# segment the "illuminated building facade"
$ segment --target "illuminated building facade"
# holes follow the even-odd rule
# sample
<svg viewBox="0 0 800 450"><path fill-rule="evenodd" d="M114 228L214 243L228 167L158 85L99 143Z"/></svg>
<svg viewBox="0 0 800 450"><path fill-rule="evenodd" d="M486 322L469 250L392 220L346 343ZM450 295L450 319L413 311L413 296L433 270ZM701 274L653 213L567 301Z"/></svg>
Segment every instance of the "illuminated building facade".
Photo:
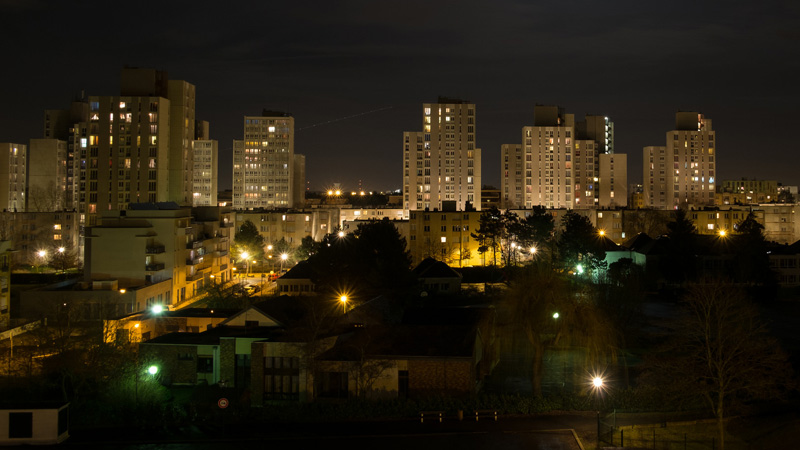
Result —
<svg viewBox="0 0 800 450"><path fill-rule="evenodd" d="M405 211L444 209L442 204L453 205L446 209L466 210L472 208L479 210L481 206L481 151L476 146L476 120L475 105L467 101L439 97L438 103L423 103L423 132L404 132L403 139L403 206Z"/></svg>

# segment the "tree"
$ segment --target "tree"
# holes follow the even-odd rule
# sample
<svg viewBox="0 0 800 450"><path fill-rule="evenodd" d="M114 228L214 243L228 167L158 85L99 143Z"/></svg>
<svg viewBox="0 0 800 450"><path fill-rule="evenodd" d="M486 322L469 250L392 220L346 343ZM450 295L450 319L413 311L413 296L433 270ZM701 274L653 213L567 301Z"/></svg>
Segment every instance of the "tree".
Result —
<svg viewBox="0 0 800 450"><path fill-rule="evenodd" d="M499 306L500 329L509 332L521 332L525 337L532 353L531 385L534 396L542 396L541 383L545 350L549 347L558 345L582 349L587 369L600 367L616 359L617 334L603 313L596 305L594 297L579 289L580 285L571 283L566 273L554 270L548 261L537 260L510 282L510 287ZM557 319L552 316L556 312L560 313ZM507 333L505 339L510 341Z"/></svg>
<svg viewBox="0 0 800 450"><path fill-rule="evenodd" d="M795 195L793 195L788 189L784 189L779 192L777 199L778 203L795 203Z"/></svg>
<svg viewBox="0 0 800 450"><path fill-rule="evenodd" d="M482 212L479 218L479 227L477 231L471 234L471 237L478 240L480 244L478 249L479 253L484 254L484 267L485 265L485 252L492 251L493 265L497 266L496 254L502 232L503 225L500 211L497 207L493 207Z"/></svg>
<svg viewBox="0 0 800 450"><path fill-rule="evenodd" d="M405 238L401 236L392 222L387 219L383 220L360 224L354 232L343 237L331 234L325 236L319 246L317 252L308 259L314 274L314 280L318 290L331 294L339 292L360 290L365 296L386 292L399 292L411 285L409 281L411 258L406 246Z"/></svg>
<svg viewBox="0 0 800 450"><path fill-rule="evenodd" d="M545 250L552 241L553 232L555 227L553 217L543 206L534 206L531 214L518 221L511 233L515 235L522 249L528 249L535 248L537 252Z"/></svg>
<svg viewBox="0 0 800 450"><path fill-rule="evenodd" d="M264 258L264 237L261 236L256 226L251 221L247 220L239 227L234 237L233 248L233 255L235 259L240 259L242 253L247 251L248 259L260 260Z"/></svg>
<svg viewBox="0 0 800 450"><path fill-rule="evenodd" d="M291 267L294 263L297 249L292 246L283 236L281 239L272 243L273 258L278 258L277 262L284 261L284 267ZM288 256L286 260L282 259L284 254Z"/></svg>
<svg viewBox="0 0 800 450"><path fill-rule="evenodd" d="M63 273L72 268L78 267L80 263L77 253L70 244L66 246L55 248L47 252L49 257L48 264L49 266L58 271Z"/></svg>
<svg viewBox="0 0 800 450"><path fill-rule="evenodd" d="M510 210L506 210L500 215L501 225L499 231L501 246L501 255L504 260L504 264L507 266L513 265L515 262L516 249L519 244L516 234L519 230L520 219L517 214Z"/></svg>
<svg viewBox="0 0 800 450"><path fill-rule="evenodd" d="M593 226L588 218L570 210L562 219L562 229L558 241L559 259L564 270L574 270L580 264L584 270L592 271L606 267L604 260L606 255L597 229Z"/></svg>
<svg viewBox="0 0 800 450"><path fill-rule="evenodd" d="M746 218L736 226L736 233L732 238L732 247L736 270L735 276L737 280L764 285L774 281L774 275L769 266L769 261L767 244L764 234L764 226L757 221L755 216L751 211Z"/></svg>
<svg viewBox="0 0 800 450"><path fill-rule="evenodd" d="M312 236L305 236L301 241L300 246L296 250L294 255L296 260L301 261L307 260L309 257L315 253L317 249L317 245L314 240Z"/></svg>
<svg viewBox="0 0 800 450"><path fill-rule="evenodd" d="M30 188L28 199L29 211L38 212L49 212L61 210L65 202L65 191L57 187L55 181L50 181L46 187L38 184L33 184Z"/></svg>
<svg viewBox="0 0 800 450"><path fill-rule="evenodd" d="M720 445L719 449L724 450L724 419L730 410L748 400L768 400L779 399L781 391L792 384L790 367L776 340L769 336L766 326L759 318L758 310L749 300L742 289L727 281L709 280L703 283L691 284L684 299L685 313L681 320L670 344L655 362L654 370L663 376L663 383L669 383L676 395L701 397L716 419Z"/></svg>
<svg viewBox="0 0 800 450"><path fill-rule="evenodd" d="M697 234L696 229L693 223L689 218L685 209L680 208L674 211L674 219L667 224L669 243L667 249L667 254L661 265L661 269L668 279L674 282L680 283L696 279L696 268L695 253L697 242L696 238Z"/></svg>

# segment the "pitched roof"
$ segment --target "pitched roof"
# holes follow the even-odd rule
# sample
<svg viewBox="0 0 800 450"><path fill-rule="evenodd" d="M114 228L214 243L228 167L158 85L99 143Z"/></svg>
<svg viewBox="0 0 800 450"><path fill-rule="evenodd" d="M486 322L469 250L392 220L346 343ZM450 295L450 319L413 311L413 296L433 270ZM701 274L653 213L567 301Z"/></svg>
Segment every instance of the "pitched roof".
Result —
<svg viewBox="0 0 800 450"><path fill-rule="evenodd" d="M642 232L639 233L623 242L622 246L632 251L638 251L648 244L653 241L653 238Z"/></svg>
<svg viewBox="0 0 800 450"><path fill-rule="evenodd" d="M279 280L298 279L312 279L313 272L311 264L306 261L300 261L286 273L279 278Z"/></svg>
<svg viewBox="0 0 800 450"><path fill-rule="evenodd" d="M461 278L461 275L443 262L439 261L429 257L419 263L412 271L418 278Z"/></svg>

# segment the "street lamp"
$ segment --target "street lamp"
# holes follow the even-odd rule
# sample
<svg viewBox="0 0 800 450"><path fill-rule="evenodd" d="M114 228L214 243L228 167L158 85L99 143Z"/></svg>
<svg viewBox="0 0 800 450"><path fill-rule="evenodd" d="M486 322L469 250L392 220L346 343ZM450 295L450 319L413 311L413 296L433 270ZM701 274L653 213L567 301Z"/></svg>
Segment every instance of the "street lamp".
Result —
<svg viewBox="0 0 800 450"><path fill-rule="evenodd" d="M720 229L719 232L719 236L724 238L727 234L726 230L722 229Z"/></svg>
<svg viewBox="0 0 800 450"><path fill-rule="evenodd" d="M341 295L340 300L343 306L343 314L346 314L346 307L348 299L347 295Z"/></svg>
<svg viewBox="0 0 800 450"><path fill-rule="evenodd" d="M283 265L286 260L287 260L289 255L287 253L283 253L280 255L281 261L281 273L283 270Z"/></svg>
<svg viewBox="0 0 800 450"><path fill-rule="evenodd" d="M152 376L156 375L158 373L159 369L157 366L153 365L152 365L148 367L147 372Z"/></svg>
<svg viewBox="0 0 800 450"><path fill-rule="evenodd" d="M554 312L552 316L553 319L558 319L560 316L558 312Z"/></svg>
<svg viewBox="0 0 800 450"><path fill-rule="evenodd" d="M246 265L246 269L245 276L247 276L249 272L249 261L248 259L250 255L249 254L247 251L243 251L240 255L242 259L245 263Z"/></svg>
<svg viewBox="0 0 800 450"><path fill-rule="evenodd" d="M159 304L156 304L151 307L151 312L155 314L161 314L163 311L163 306Z"/></svg>
<svg viewBox="0 0 800 450"><path fill-rule="evenodd" d="M338 233L338 237L341 238L343 238L345 236L345 232L343 231L339 231Z"/></svg>

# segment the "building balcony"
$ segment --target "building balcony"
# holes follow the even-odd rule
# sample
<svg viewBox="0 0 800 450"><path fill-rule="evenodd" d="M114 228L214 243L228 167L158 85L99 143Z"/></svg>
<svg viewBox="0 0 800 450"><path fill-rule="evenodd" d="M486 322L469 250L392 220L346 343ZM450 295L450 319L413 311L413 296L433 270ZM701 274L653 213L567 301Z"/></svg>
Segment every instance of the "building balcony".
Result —
<svg viewBox="0 0 800 450"><path fill-rule="evenodd" d="M195 240L195 241L188 243L187 242L186 248L189 249L197 249L203 246L203 241L201 240Z"/></svg>
<svg viewBox="0 0 800 450"><path fill-rule="evenodd" d="M187 282L191 282L196 281L204 277L204 272L198 271L197 270L194 274L186 276L186 280Z"/></svg>
<svg viewBox="0 0 800 450"><path fill-rule="evenodd" d="M197 265L203 262L203 257L201 256L193 258L187 258L186 263L188 265Z"/></svg>
<svg viewBox="0 0 800 450"><path fill-rule="evenodd" d="M159 271L164 269L165 267L165 263L152 263L146 265L146 271Z"/></svg>
<svg viewBox="0 0 800 450"><path fill-rule="evenodd" d="M219 257L223 257L228 255L229 253L229 251L227 250L220 250L216 252L216 256Z"/></svg>
<svg viewBox="0 0 800 450"><path fill-rule="evenodd" d="M160 254L165 253L165 246L161 245L161 246L156 245L154 246L148 246L146 249L146 254Z"/></svg>

